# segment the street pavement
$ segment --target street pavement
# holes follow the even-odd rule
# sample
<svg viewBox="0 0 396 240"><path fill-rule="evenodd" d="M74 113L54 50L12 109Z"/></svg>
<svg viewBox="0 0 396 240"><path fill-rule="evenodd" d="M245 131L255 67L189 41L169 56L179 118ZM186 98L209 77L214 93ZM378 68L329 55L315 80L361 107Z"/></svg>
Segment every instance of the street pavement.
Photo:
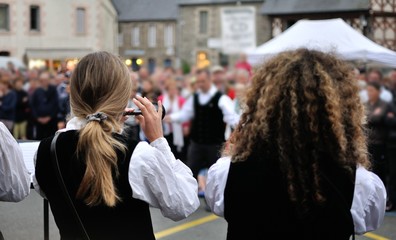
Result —
<svg viewBox="0 0 396 240"><path fill-rule="evenodd" d="M206 211L203 201L201 205L197 211L187 218L177 222L164 218L159 210L152 208L151 212L153 220L153 224L157 240L225 240L227 224L225 220L217 217L211 213ZM33 189L30 195L20 203L12 203L0 202L0 229L3 233L5 240L44 240L43 200ZM386 213L385 219L382 225L378 230L363 236L357 236L356 240L368 240L373 239L377 240L396 239L396 212ZM49 240L59 240L59 234L50 211L49 218ZM266 232L263 232L263 239L266 238ZM299 239L298 235L295 239Z"/></svg>

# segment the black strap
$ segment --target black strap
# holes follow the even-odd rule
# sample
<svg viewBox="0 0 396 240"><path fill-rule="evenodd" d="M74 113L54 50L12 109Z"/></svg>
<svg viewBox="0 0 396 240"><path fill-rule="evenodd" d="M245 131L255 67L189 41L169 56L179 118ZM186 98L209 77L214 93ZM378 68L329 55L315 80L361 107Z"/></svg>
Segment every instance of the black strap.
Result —
<svg viewBox="0 0 396 240"><path fill-rule="evenodd" d="M61 133L56 133L51 143L51 158L59 184L66 200L74 216L78 226L79 226L84 239L89 240L90 240L90 238L86 231L82 222L75 207L71 198L68 192L61 173L58 161L56 149L56 143L57 139L60 134Z"/></svg>

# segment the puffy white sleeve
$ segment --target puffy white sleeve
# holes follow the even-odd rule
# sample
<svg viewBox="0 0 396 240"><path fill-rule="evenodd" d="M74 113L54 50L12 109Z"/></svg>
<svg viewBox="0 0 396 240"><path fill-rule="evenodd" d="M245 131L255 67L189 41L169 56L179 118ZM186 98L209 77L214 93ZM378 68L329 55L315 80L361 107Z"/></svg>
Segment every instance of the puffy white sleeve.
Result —
<svg viewBox="0 0 396 240"><path fill-rule="evenodd" d="M1 175L0 184L0 201L18 202L24 199L30 192L30 186L31 180L30 175L26 166L24 162L22 151L19 145L4 124L0 122L0 177Z"/></svg>
<svg viewBox="0 0 396 240"><path fill-rule="evenodd" d="M214 214L219 216L224 217L224 192L228 176L229 169L231 161L230 157L223 157L218 159L216 163L211 166L208 171L205 190L205 199L208 205Z"/></svg>
<svg viewBox="0 0 396 240"><path fill-rule="evenodd" d="M130 185L133 192L133 198L143 200L153 207L159 208L164 216L173 220L178 221L187 217L198 209L200 202L198 196L198 184L191 171L182 161L176 160L165 138L160 138L149 144L143 141L138 144L133 152L130 163L128 176Z"/></svg>
<svg viewBox="0 0 396 240"><path fill-rule="evenodd" d="M219 100L218 104L220 109L222 110L223 116L223 121L231 127L234 128L238 123L240 119L240 115L235 112L234 108L234 104L231 99L231 98L226 95L222 95Z"/></svg>
<svg viewBox="0 0 396 240"><path fill-rule="evenodd" d="M387 194L386 189L383 183L379 177L375 174L367 170L362 166L358 166L356 171L355 188L351 211L355 227L355 233L359 235L363 234L367 232L375 230L380 227L383 221L385 212Z"/></svg>

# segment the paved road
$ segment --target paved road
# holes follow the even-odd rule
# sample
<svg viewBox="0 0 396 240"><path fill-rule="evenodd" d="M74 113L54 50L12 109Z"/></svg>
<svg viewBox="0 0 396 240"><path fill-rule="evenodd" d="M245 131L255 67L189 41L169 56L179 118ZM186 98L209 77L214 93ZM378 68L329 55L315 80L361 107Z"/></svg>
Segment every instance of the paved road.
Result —
<svg viewBox="0 0 396 240"><path fill-rule="evenodd" d="M206 212L203 203L199 210L186 219L178 222L167 219L162 216L159 210L155 209L151 209L153 220L154 229L156 233L157 240L224 240L226 235L226 223L223 218L219 218L210 213ZM0 228L6 240L44 240L43 221L43 199L33 190L26 199L19 203L10 203L0 202ZM359 236L355 238L358 240L366 240L375 239L377 240L396 239L396 212L388 213L381 228L376 231L365 236ZM55 224L51 213L50 212L49 231L49 240L58 240L59 236L57 228ZM263 231L263 238L267 234Z"/></svg>

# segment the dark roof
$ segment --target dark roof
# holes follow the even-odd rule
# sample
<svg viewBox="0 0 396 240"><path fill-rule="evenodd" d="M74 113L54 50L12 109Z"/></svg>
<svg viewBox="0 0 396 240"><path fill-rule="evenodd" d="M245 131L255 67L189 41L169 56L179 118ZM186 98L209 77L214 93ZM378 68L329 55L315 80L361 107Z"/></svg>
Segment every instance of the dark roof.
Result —
<svg viewBox="0 0 396 240"><path fill-rule="evenodd" d="M226 4L233 4L231 3L237 4L237 2L244 3L260 2L264 2L264 0L225 0L179 0L179 5L207 5Z"/></svg>
<svg viewBox="0 0 396 240"><path fill-rule="evenodd" d="M176 20L178 12L178 6L177 4L178 0L112 0L115 7L118 12L118 20L122 22L133 21L143 21L166 20Z"/></svg>
<svg viewBox="0 0 396 240"><path fill-rule="evenodd" d="M261 13L265 15L284 15L288 14L311 13L334 12L364 11L368 11L370 8L370 0L320 0L322 1L314 0L266 0L262 6Z"/></svg>

